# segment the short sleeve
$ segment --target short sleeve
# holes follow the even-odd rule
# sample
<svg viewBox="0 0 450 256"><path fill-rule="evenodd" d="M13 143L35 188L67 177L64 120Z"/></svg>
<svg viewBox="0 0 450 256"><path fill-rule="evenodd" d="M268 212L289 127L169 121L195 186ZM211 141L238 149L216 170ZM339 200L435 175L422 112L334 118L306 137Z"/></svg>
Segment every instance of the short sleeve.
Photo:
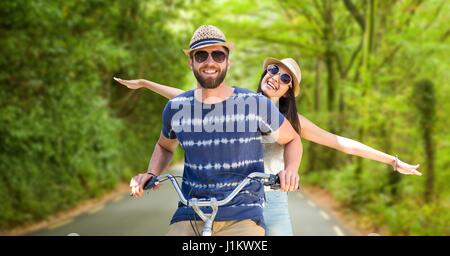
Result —
<svg viewBox="0 0 450 256"><path fill-rule="evenodd" d="M177 138L175 133L172 127L172 122L173 112L171 109L171 102L169 101L166 105L163 111L162 116L162 134L167 138L171 139L175 139Z"/></svg>
<svg viewBox="0 0 450 256"><path fill-rule="evenodd" d="M286 118L280 113L278 108L273 104L271 100L268 99L264 96L260 96L262 97L258 97L259 101L259 127L261 132L264 133L271 133L279 129Z"/></svg>

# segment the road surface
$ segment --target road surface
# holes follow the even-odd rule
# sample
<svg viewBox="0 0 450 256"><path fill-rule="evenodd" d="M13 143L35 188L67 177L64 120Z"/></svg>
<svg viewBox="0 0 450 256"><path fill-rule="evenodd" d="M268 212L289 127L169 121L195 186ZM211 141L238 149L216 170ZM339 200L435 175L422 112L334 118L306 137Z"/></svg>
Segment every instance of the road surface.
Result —
<svg viewBox="0 0 450 256"><path fill-rule="evenodd" d="M123 194L112 200L72 219L67 219L53 224L44 229L35 231L25 235L49 236L82 235L98 236L119 235L140 236L165 235L172 215L176 208L178 197L172 186L169 182L164 182L159 191L153 191L139 199L130 198L127 194ZM325 210L321 209L310 199L304 193L298 192L291 192L289 195L289 208L295 236L337 236L350 235L350 233L344 228L329 214ZM181 173L182 165L176 165L173 170Z"/></svg>

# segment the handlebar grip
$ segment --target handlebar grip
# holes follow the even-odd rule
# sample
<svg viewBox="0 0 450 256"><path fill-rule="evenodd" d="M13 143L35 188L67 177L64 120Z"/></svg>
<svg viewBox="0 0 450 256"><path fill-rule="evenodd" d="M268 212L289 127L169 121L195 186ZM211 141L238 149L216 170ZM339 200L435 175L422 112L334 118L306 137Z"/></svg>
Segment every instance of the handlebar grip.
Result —
<svg viewBox="0 0 450 256"><path fill-rule="evenodd" d="M157 185L155 184L159 181L157 177L158 176L153 176L144 184L144 188L142 189L146 190L151 189Z"/></svg>
<svg viewBox="0 0 450 256"><path fill-rule="evenodd" d="M277 175L273 175L275 176L274 178L274 182L271 186L271 190L272 189L276 190L281 189L280 177Z"/></svg>
<svg viewBox="0 0 450 256"><path fill-rule="evenodd" d="M270 186L270 188L276 190L281 188L280 179L278 175L270 175L269 179L264 185L266 186Z"/></svg>

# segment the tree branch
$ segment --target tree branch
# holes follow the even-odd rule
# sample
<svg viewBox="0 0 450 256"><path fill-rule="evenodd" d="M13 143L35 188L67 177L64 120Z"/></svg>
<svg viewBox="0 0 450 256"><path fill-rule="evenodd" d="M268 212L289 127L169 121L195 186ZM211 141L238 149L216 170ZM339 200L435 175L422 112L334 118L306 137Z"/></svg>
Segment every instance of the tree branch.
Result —
<svg viewBox="0 0 450 256"><path fill-rule="evenodd" d="M318 4L317 0L313 0L313 3L316 8L324 21L325 19L325 13L323 5L322 8L319 3Z"/></svg>
<svg viewBox="0 0 450 256"><path fill-rule="evenodd" d="M446 0L442 1L440 5L437 8L433 16L433 19L429 21L427 25L425 26L424 30L428 30L434 23L437 19L439 15L443 8L442 9L443 5L444 7L445 1Z"/></svg>
<svg viewBox="0 0 450 256"><path fill-rule="evenodd" d="M335 53L335 56L339 72L342 78L346 78L351 68L352 68L358 54L361 50L362 49L363 41L361 40L359 44L355 50L354 50L346 67L347 68L342 67L344 66L339 54Z"/></svg>
<svg viewBox="0 0 450 256"><path fill-rule="evenodd" d="M285 40L287 39L280 40L276 38L269 36L259 35L256 35L252 36L252 39L259 40L266 42L273 43L290 46L297 47L301 47L299 48L311 50L315 52L319 52L321 50L316 48L315 48L308 44L308 45L297 42L299 41L291 40Z"/></svg>
<svg viewBox="0 0 450 256"><path fill-rule="evenodd" d="M343 2L346 8L352 16L353 16L360 27L363 32L365 29L365 21L363 16L359 12L357 8L351 1L352 0L343 0Z"/></svg>
<svg viewBox="0 0 450 256"><path fill-rule="evenodd" d="M448 30L444 33L445 34L441 36L441 40L445 42L450 35L450 29Z"/></svg>
<svg viewBox="0 0 450 256"><path fill-rule="evenodd" d="M404 23L404 25L397 28L397 30L399 33L405 30L409 26L412 19L416 13L416 11L418 8L423 2L423 0L416 0L412 8L409 12L407 18ZM376 67L376 71L377 70L383 66L391 61L399 51L401 47L401 45L396 45L390 53L386 57L381 63L381 64Z"/></svg>
<svg viewBox="0 0 450 256"><path fill-rule="evenodd" d="M393 58L394 60L394 56L397 54L401 47L401 45L397 45L387 56L380 64L380 65L377 66L375 70L377 70L381 68L383 66L387 64L385 63L389 63Z"/></svg>

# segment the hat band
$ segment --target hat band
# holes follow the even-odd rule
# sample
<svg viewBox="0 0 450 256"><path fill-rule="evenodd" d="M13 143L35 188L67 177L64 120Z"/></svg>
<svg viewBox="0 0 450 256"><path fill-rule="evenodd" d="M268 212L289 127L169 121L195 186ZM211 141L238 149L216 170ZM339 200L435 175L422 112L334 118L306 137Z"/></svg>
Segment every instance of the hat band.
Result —
<svg viewBox="0 0 450 256"><path fill-rule="evenodd" d="M204 39L193 42L190 46L190 49L196 48L200 46L207 45L205 44L220 43L224 43L225 41L225 40L217 38L206 38L208 39Z"/></svg>

